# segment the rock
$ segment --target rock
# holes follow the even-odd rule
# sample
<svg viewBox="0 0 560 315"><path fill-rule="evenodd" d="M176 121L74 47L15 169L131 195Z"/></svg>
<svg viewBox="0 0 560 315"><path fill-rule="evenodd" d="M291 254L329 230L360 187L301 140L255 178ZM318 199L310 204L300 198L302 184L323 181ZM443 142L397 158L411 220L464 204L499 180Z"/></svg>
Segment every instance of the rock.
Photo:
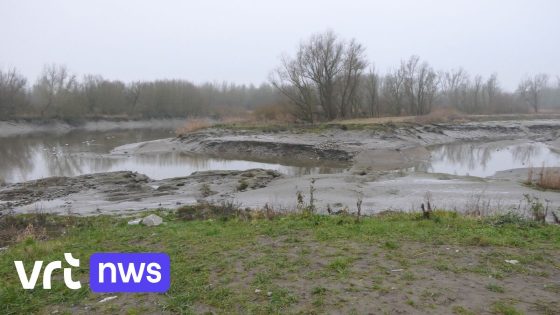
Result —
<svg viewBox="0 0 560 315"><path fill-rule="evenodd" d="M0 247L0 252L4 251L8 249L8 247Z"/></svg>
<svg viewBox="0 0 560 315"><path fill-rule="evenodd" d="M268 291L267 294L267 296L270 296L268 297L272 296L272 292Z"/></svg>
<svg viewBox="0 0 560 315"><path fill-rule="evenodd" d="M98 303L104 303L106 302L117 298L117 296L111 296L107 297L99 301Z"/></svg>
<svg viewBox="0 0 560 315"><path fill-rule="evenodd" d="M143 219L142 218L139 218L132 220L128 222L128 225L137 225L141 223Z"/></svg>
<svg viewBox="0 0 560 315"><path fill-rule="evenodd" d="M154 214L152 214L148 216L143 218L141 222L145 225L148 226L155 226L160 225L163 221L164 220L160 217Z"/></svg>
<svg viewBox="0 0 560 315"><path fill-rule="evenodd" d="M255 289L255 293L257 293L257 294L261 292L261 290L259 289Z"/></svg>
<svg viewBox="0 0 560 315"><path fill-rule="evenodd" d="M512 264L514 265L519 263L519 261L517 260L505 260L506 263Z"/></svg>

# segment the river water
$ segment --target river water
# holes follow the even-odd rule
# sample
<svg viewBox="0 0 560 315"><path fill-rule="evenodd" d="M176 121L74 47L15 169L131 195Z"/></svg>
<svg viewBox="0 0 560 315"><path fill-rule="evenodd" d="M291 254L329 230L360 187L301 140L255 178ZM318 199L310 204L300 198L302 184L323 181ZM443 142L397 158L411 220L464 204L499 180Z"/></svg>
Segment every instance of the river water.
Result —
<svg viewBox="0 0 560 315"><path fill-rule="evenodd" d="M54 176L73 176L91 173L126 170L139 172L155 179L159 179L183 176L187 176L196 171L217 170L244 170L254 168L260 168L273 169L289 175L301 175L336 172L341 170L324 167L307 167L284 164L263 163L240 160L227 160L175 152L157 154L130 156L116 156L108 154L113 148L126 144L165 138L173 137L175 132L168 130L146 129L107 131L102 132L80 131L75 131L65 134L37 134L21 136L0 138L0 182L11 183L20 182Z"/></svg>
<svg viewBox="0 0 560 315"><path fill-rule="evenodd" d="M420 171L434 173L444 173L452 175L486 177L494 175L497 172L511 169L532 167L539 168L543 166L550 167L560 167L560 154L552 150L545 144L540 142L524 141L503 142L497 141L498 142L480 143L457 143L435 146L430 149L431 156L430 161L426 163L422 163L415 168L415 171Z"/></svg>
<svg viewBox="0 0 560 315"><path fill-rule="evenodd" d="M228 160L176 152L129 156L117 156L108 154L112 149L120 145L171 137L175 136L172 130L137 129L99 132L83 131L76 131L65 134L39 134L0 138L0 182L12 183L54 176L73 176L91 173L126 170L139 172L155 179L187 176L196 171L215 170L243 170L253 168L273 169L288 175L296 175L321 174L343 172L345 168L299 166L291 161L281 162L277 164L238 160ZM431 161L418 164L412 171L485 177L493 175L497 171L516 168L548 166L546 167L560 167L560 154L551 150L543 143L524 141L517 142L463 143L449 144L431 147Z"/></svg>

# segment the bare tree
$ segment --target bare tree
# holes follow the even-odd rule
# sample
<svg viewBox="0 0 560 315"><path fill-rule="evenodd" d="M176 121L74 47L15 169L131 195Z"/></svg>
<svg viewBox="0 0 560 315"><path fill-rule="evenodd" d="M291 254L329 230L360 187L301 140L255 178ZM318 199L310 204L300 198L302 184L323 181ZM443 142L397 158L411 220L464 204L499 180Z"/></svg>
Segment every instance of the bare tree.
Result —
<svg viewBox="0 0 560 315"><path fill-rule="evenodd" d="M409 101L409 113L415 115L423 115L429 113L437 90L438 83L436 74L430 66L426 62L420 63L420 60L418 56L411 56L407 62L401 61L401 68L404 73L404 83L405 93Z"/></svg>
<svg viewBox="0 0 560 315"><path fill-rule="evenodd" d="M540 106L540 102L541 95L543 91L547 86L548 80L548 75L540 73L531 78L527 78L520 83L517 90L522 99L526 102L527 105L531 107L536 114L539 110Z"/></svg>
<svg viewBox="0 0 560 315"><path fill-rule="evenodd" d="M304 75L302 55L299 52L295 59L291 60L286 57L282 58L282 64L271 76L270 81L276 88L290 100L296 109L295 112L296 116L305 121L312 123L315 121L315 114L316 100L313 81Z"/></svg>
<svg viewBox="0 0 560 315"><path fill-rule="evenodd" d="M27 81L23 76L19 74L15 68L11 68L4 72L0 70L0 114L2 118L7 118L14 115L18 106L21 106L25 101L25 88Z"/></svg>
<svg viewBox="0 0 560 315"><path fill-rule="evenodd" d="M300 45L300 52L303 57L302 70L304 76L309 78L315 83L318 93L320 104L328 120L337 118L337 110L335 100L335 87L336 77L340 75L343 71L344 43L338 40L337 36L331 31L324 32L326 33L312 35L310 39Z"/></svg>
<svg viewBox="0 0 560 315"><path fill-rule="evenodd" d="M45 66L42 73L34 87L34 93L36 97L38 105L40 106L40 113L41 117L45 117L47 114L53 107L60 106L64 99L70 91L76 88L77 86L76 76L70 74L65 66L52 64L54 65Z"/></svg>
<svg viewBox="0 0 560 315"><path fill-rule="evenodd" d="M445 97L447 104L468 112L472 112L472 109L467 99L467 91L469 87L470 83L469 75L466 71L461 68L457 69L453 69L447 72L443 72L440 76L443 96Z"/></svg>
<svg viewBox="0 0 560 315"><path fill-rule="evenodd" d="M473 104L473 112L477 112L480 111L481 105L483 101L482 100L482 91L483 87L482 76L478 75L476 75L474 79L474 82L471 91L471 97Z"/></svg>
<svg viewBox="0 0 560 315"><path fill-rule="evenodd" d="M383 81L383 93L389 105L392 110L393 114L397 115L401 115L403 111L403 101L405 93L404 80L405 82L405 74L404 69L400 67L385 76L385 78Z"/></svg>
<svg viewBox="0 0 560 315"><path fill-rule="evenodd" d="M368 112L370 117L380 117L380 100L379 94L380 80L379 75L376 73L374 65L373 67L372 65L366 77L366 91L368 108Z"/></svg>
<svg viewBox="0 0 560 315"><path fill-rule="evenodd" d="M99 105L99 85L103 82L103 78L98 75L87 75L83 77L82 87L83 91L86 101L89 114L94 114L97 109L98 109Z"/></svg>
<svg viewBox="0 0 560 315"><path fill-rule="evenodd" d="M318 104L326 118L330 120L340 117L345 117L352 112L352 103L356 101L356 91L361 75L367 64L364 57L364 47L353 40L348 42L341 40L331 30L327 32L313 35L306 41L302 42L294 58L284 57L279 68L274 71L271 80L272 84L288 97L297 108L300 116L309 121L313 121L315 108Z"/></svg>
<svg viewBox="0 0 560 315"><path fill-rule="evenodd" d="M365 49L363 46L352 39L346 47L343 62L342 75L337 79L338 83L339 105L338 107L339 117L344 118L357 113L358 107L357 91L363 71L367 65L364 55Z"/></svg>
<svg viewBox="0 0 560 315"><path fill-rule="evenodd" d="M485 84L484 87L485 94L486 100L486 105L490 107L495 107L496 105L496 96L500 93L500 89L496 73L493 73L488 79Z"/></svg>
<svg viewBox="0 0 560 315"><path fill-rule="evenodd" d="M141 83L139 82L134 82L129 84L126 90L126 96L127 102L129 105L129 113L134 116L136 108L140 97L141 89Z"/></svg>

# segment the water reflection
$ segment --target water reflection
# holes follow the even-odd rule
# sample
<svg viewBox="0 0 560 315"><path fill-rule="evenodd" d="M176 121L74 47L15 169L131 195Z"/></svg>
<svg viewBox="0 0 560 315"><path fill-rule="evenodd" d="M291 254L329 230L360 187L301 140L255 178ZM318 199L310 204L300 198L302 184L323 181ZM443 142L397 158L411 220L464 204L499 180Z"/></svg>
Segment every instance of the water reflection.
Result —
<svg viewBox="0 0 560 315"><path fill-rule="evenodd" d="M438 173L444 173L458 175L467 175L483 177L490 176L499 171L510 169L528 167L540 167L543 163L547 166L553 167L560 166L560 155L552 151L544 143L502 144L498 143L470 143L448 144L435 147L431 149L431 160L416 167L415 170L420 171Z"/></svg>
<svg viewBox="0 0 560 315"><path fill-rule="evenodd" d="M0 138L0 182L18 182L53 176L73 176L90 173L123 170L137 171L156 179L190 175L193 171L218 170L242 170L252 168L274 169L289 175L301 175L338 172L342 169L327 167L313 167L287 166L282 163L264 163L236 160L227 160L187 154L177 152L132 156L111 156L107 155L114 147L129 143L153 140L173 136L169 131L161 130L134 130L132 131L98 132L75 132L63 135L40 135L20 137Z"/></svg>

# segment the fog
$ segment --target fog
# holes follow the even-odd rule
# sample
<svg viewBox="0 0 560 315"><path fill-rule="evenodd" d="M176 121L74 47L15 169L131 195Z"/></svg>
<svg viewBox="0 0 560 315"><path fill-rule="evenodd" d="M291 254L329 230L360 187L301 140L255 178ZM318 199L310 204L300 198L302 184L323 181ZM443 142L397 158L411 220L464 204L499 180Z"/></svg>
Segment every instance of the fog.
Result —
<svg viewBox="0 0 560 315"><path fill-rule="evenodd" d="M27 78L36 78L47 63L65 64L72 72L100 74L110 79L120 79L126 82L164 78L180 78L199 83L209 81L226 81L258 84L265 81L283 53L292 54L301 40L314 33L331 29L345 38L355 38L366 47L367 57L383 72L399 64L400 60L414 54L429 62L436 70L462 67L469 72L486 76L496 72L503 87L512 91L525 75L542 72L554 75L560 74L560 42L557 37L560 26L560 1L508 1L506 5L501 1L326 1L322 0L302 1L135 1L2 1L0 5L0 34L3 43L0 52L0 68L16 67Z"/></svg>

